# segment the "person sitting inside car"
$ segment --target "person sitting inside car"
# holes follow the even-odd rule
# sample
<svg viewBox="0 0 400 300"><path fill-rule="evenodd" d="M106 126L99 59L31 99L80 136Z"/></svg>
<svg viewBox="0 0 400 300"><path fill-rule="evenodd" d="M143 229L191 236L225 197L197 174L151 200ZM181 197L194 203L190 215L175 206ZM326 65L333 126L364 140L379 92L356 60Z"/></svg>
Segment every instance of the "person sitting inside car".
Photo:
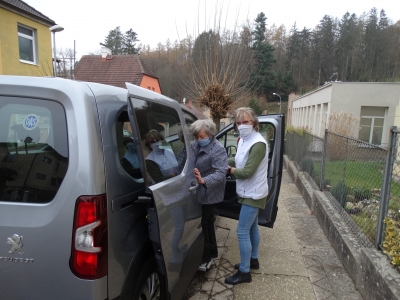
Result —
<svg viewBox="0 0 400 300"><path fill-rule="evenodd" d="M162 142L164 138L162 134L155 130L150 130L145 139L145 145L151 152L145 159L147 170L151 178L153 183L158 183L175 176L179 174L178 162L174 154L171 150L161 148Z"/></svg>

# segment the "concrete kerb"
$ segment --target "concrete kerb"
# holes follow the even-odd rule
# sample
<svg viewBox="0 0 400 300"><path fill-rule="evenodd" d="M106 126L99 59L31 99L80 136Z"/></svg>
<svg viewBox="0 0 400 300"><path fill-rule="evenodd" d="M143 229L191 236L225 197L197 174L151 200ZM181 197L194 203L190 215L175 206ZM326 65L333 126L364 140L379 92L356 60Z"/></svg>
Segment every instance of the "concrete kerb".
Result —
<svg viewBox="0 0 400 300"><path fill-rule="evenodd" d="M284 155L284 164L288 173L299 190L310 209L315 216L328 239L353 281L357 289L364 299L400 299L400 275L390 264L387 258L382 253L375 249L364 247L360 244L350 228L343 219L323 192L314 190L310 183L305 177L302 172L298 172L293 163Z"/></svg>

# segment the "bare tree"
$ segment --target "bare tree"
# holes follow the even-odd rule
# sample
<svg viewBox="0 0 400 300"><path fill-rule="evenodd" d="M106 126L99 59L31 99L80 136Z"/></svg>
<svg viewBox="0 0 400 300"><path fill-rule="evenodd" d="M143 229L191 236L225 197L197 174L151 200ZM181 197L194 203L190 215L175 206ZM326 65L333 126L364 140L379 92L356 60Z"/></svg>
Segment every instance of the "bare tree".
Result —
<svg viewBox="0 0 400 300"><path fill-rule="evenodd" d="M63 78L74 79L74 70L76 63L74 64L76 53L74 55L74 50L70 48L59 48L61 49L57 49L57 76Z"/></svg>
<svg viewBox="0 0 400 300"><path fill-rule="evenodd" d="M243 37L243 33L238 32L236 28L249 28L247 27L240 27L235 24L235 29L229 30L221 26L222 21L221 18L222 12L220 11L214 16L214 24L213 28L202 32L195 40L191 58L188 63L188 69L182 82L183 96L189 99L197 100L201 105L209 108L211 116L218 129L220 125L220 119L225 118L234 101L241 100L248 97L250 93L248 88L249 76L249 68L252 58L252 50L248 47L248 43L243 43L241 36Z"/></svg>

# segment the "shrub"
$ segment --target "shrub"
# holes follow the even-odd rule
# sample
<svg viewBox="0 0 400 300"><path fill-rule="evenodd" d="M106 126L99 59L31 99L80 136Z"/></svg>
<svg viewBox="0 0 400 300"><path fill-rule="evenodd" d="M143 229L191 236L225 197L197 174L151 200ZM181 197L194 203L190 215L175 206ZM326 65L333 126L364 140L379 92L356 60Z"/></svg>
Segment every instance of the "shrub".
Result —
<svg viewBox="0 0 400 300"><path fill-rule="evenodd" d="M334 186L331 190L331 193L340 204L344 207L344 206L346 202L349 189L348 188L344 183L345 182L340 181L339 183Z"/></svg>
<svg viewBox="0 0 400 300"><path fill-rule="evenodd" d="M360 201L364 200L365 199L371 199L372 197L372 193L369 189L360 187L353 187L350 193L354 196L355 200Z"/></svg>
<svg viewBox="0 0 400 300"><path fill-rule="evenodd" d="M286 132L293 133L295 132L300 135L303 136L303 134L306 129L307 128L299 127L287 126L286 128Z"/></svg>
<svg viewBox="0 0 400 300"><path fill-rule="evenodd" d="M388 255L391 259L391 264L394 266L400 266L400 237L398 229L399 224L395 221L388 218L387 218L383 221L386 225L385 234L385 238L382 245L383 245L384 250L383 252Z"/></svg>
<svg viewBox="0 0 400 300"><path fill-rule="evenodd" d="M348 136L353 138L357 138L359 129L360 119L355 116L354 114L343 111L340 112L331 112L329 116L329 120L328 131L345 136Z"/></svg>
<svg viewBox="0 0 400 300"><path fill-rule="evenodd" d="M375 239L376 231L376 221L375 221L369 217L367 213L358 208L355 208L353 209L356 214L357 215L351 215L351 216L355 223L359 226L361 230L371 242Z"/></svg>
<svg viewBox="0 0 400 300"><path fill-rule="evenodd" d="M306 172L311 176L314 174L314 163L312 159L310 158L304 158L301 162L301 166L300 164L301 170L302 170Z"/></svg>

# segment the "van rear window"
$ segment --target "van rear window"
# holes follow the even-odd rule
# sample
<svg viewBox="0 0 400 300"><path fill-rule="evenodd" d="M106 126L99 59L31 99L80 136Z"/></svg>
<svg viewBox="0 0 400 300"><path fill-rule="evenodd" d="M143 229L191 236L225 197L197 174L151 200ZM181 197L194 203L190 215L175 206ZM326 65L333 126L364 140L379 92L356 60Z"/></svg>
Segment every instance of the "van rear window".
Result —
<svg viewBox="0 0 400 300"><path fill-rule="evenodd" d="M47 203L53 200L65 176L68 166L68 145L66 121L64 108L57 102L45 100L10 97L0 97L0 201L13 202L40 203Z"/></svg>

